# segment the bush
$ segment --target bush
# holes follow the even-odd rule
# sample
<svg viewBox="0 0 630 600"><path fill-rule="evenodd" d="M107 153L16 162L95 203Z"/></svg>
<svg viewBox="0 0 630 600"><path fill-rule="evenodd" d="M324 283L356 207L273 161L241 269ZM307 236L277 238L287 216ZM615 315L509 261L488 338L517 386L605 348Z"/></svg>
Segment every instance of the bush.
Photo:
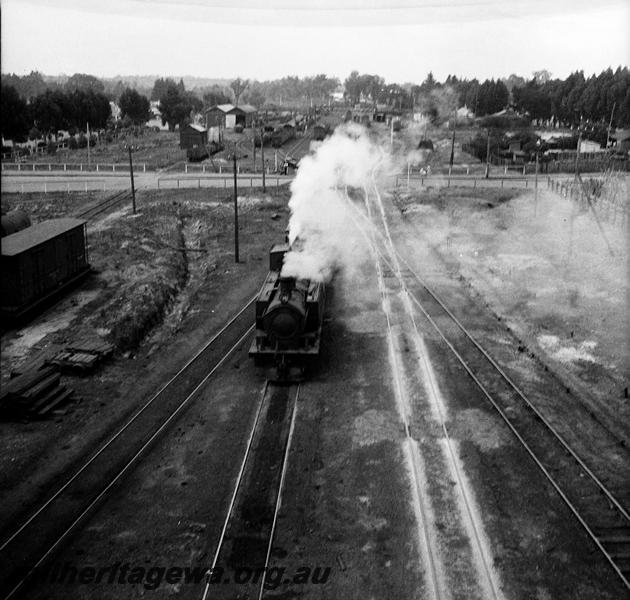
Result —
<svg viewBox="0 0 630 600"><path fill-rule="evenodd" d="M79 148L78 144L77 139L73 136L71 136L68 140L68 148L71 150L75 150Z"/></svg>
<svg viewBox="0 0 630 600"><path fill-rule="evenodd" d="M78 148L82 149L87 147L87 137L83 133L82 131L79 135L77 142L78 146Z"/></svg>
<svg viewBox="0 0 630 600"><path fill-rule="evenodd" d="M56 142L50 141L49 141L46 148L47 150L47 154L52 155L56 154L57 149L57 145Z"/></svg>

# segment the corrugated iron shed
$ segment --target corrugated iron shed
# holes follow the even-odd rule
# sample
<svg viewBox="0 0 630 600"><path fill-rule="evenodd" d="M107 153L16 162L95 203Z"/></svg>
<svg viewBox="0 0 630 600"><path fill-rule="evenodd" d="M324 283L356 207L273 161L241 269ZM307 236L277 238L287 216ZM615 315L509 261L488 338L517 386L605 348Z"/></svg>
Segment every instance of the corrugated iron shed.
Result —
<svg viewBox="0 0 630 600"><path fill-rule="evenodd" d="M15 233L2 238L1 243L1 252L2 256L14 256L45 242L61 234L86 224L87 220L72 218L62 218L58 219L53 219L42 222Z"/></svg>

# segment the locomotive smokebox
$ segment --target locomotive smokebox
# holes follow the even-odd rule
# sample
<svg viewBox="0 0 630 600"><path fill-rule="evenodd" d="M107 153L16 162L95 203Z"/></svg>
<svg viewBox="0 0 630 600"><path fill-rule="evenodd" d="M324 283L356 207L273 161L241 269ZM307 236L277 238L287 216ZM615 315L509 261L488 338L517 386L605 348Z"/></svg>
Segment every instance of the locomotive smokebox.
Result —
<svg viewBox="0 0 630 600"><path fill-rule="evenodd" d="M277 297L271 301L263 317L264 328L271 339L285 343L297 343L300 335L303 331L306 316L304 291L298 288L296 279L292 277L279 277Z"/></svg>

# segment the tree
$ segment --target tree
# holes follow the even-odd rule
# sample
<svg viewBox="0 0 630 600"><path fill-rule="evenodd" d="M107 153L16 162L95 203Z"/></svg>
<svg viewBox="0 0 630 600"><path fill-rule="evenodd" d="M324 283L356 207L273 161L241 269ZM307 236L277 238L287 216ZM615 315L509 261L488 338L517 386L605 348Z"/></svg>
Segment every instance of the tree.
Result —
<svg viewBox="0 0 630 600"><path fill-rule="evenodd" d="M24 141L29 129L28 108L26 103L19 95L16 89L3 83L1 87L0 108L0 121L1 133L4 138L19 142Z"/></svg>
<svg viewBox="0 0 630 600"><path fill-rule="evenodd" d="M159 100L159 109L162 115L162 120L163 124L168 123L169 131L174 131L176 126L180 126L189 120L192 110L200 110L202 106L202 102L192 94L181 89L181 86L171 80Z"/></svg>
<svg viewBox="0 0 630 600"><path fill-rule="evenodd" d="M14 74L2 75L2 84L13 87L17 92L19 96L28 102L37 96L45 92L48 86L39 72L31 71L30 74L22 77Z"/></svg>
<svg viewBox="0 0 630 600"><path fill-rule="evenodd" d="M123 118L128 115L134 125L139 125L143 124L150 119L150 103L147 97L140 94L135 90L128 88L120 95L119 104Z"/></svg>
<svg viewBox="0 0 630 600"><path fill-rule="evenodd" d="M543 69L539 70L533 72L533 78L537 84L544 84L551 80L551 74L547 69Z"/></svg>
<svg viewBox="0 0 630 600"><path fill-rule="evenodd" d="M509 93L505 85L501 80L497 81L493 80L485 80L477 90L476 107L475 114L480 116L494 113L499 111L507 106L509 99Z"/></svg>
<svg viewBox="0 0 630 600"><path fill-rule="evenodd" d="M519 109L528 113L532 119L549 119L552 115L552 110L550 98L543 85L539 84L535 79L533 79L521 87L515 87L512 91L514 105Z"/></svg>
<svg viewBox="0 0 630 600"><path fill-rule="evenodd" d="M77 89L69 94L66 101L68 109L65 115L70 124L81 130L85 130L88 123L91 128L104 128L107 124L108 119L111 114L111 108L108 100L104 93L97 93L91 90L81 90Z"/></svg>
<svg viewBox="0 0 630 600"><path fill-rule="evenodd" d="M421 91L425 92L429 92L439 85L436 81L434 77L432 72L430 71L426 78L420 86Z"/></svg>
<svg viewBox="0 0 630 600"><path fill-rule="evenodd" d="M176 87L175 81L169 78L160 78L155 80L153 88L151 94L151 100L160 100L167 92L170 87Z"/></svg>
<svg viewBox="0 0 630 600"><path fill-rule="evenodd" d="M247 88L249 84L249 80L245 79L244 80L238 77L229 84L234 94L234 101L235 105L238 105L240 97Z"/></svg>
<svg viewBox="0 0 630 600"><path fill-rule="evenodd" d="M48 89L45 93L38 96L32 101L31 108L33 120L38 129L46 134L55 133L61 129L68 129L71 124L69 117L72 111L66 94L59 90L52 91Z"/></svg>
<svg viewBox="0 0 630 600"><path fill-rule="evenodd" d="M344 83L346 99L353 105L359 103L361 94L362 93L360 76L357 70L351 72L351 73L345 81Z"/></svg>
<svg viewBox="0 0 630 600"><path fill-rule="evenodd" d="M261 85L256 82L254 84L250 84L250 87L244 92L243 97L246 102L258 108L262 107L265 103L267 98L265 94L264 89Z"/></svg>
<svg viewBox="0 0 630 600"><path fill-rule="evenodd" d="M217 105L230 103L231 99L226 89L215 84L211 87L202 89L203 106L208 107Z"/></svg>
<svg viewBox="0 0 630 600"><path fill-rule="evenodd" d="M88 74L74 73L68 80L65 85L65 89L70 92L78 90L86 92L100 93L104 93L105 89L104 84L96 77Z"/></svg>

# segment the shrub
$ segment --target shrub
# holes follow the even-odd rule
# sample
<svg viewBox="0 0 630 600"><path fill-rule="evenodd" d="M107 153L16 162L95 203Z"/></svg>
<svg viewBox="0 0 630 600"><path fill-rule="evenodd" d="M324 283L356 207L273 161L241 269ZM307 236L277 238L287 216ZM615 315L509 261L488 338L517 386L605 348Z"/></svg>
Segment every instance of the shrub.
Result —
<svg viewBox="0 0 630 600"><path fill-rule="evenodd" d="M79 148L78 144L77 139L73 136L71 136L68 140L68 148L71 150L75 150Z"/></svg>

